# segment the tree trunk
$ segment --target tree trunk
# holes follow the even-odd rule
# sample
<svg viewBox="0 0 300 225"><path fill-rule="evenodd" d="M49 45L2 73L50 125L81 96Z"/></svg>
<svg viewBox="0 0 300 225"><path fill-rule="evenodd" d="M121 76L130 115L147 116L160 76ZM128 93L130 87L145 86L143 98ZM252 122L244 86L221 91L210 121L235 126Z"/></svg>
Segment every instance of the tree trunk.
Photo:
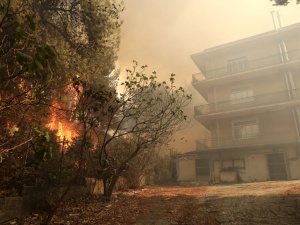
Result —
<svg viewBox="0 0 300 225"><path fill-rule="evenodd" d="M41 224L42 225L48 225L51 221L54 215L65 198L73 186L73 184L80 175L82 169L83 163L83 157L85 149L84 146L81 149L78 168L75 175L74 176L70 181L66 189L63 193L54 207L49 211ZM82 143L86 143L84 140ZM86 138L82 139L85 140L86 140Z"/></svg>
<svg viewBox="0 0 300 225"><path fill-rule="evenodd" d="M107 192L108 186L107 188L108 184L107 179L102 179L103 185L103 196L104 194L104 197Z"/></svg>
<svg viewBox="0 0 300 225"><path fill-rule="evenodd" d="M109 199L111 197L113 190L115 187L117 181L119 177L126 167L127 163L131 161L137 154L139 152L140 148L139 148L133 153L132 153L130 157L124 162L123 162L117 170L114 176L112 176L111 181L108 183L104 184L104 192L103 196ZM108 186L105 185L107 184ZM103 181L104 183L104 180Z"/></svg>
<svg viewBox="0 0 300 225"><path fill-rule="evenodd" d="M58 202L50 211L47 215L43 222L42 221L41 225L48 225L51 221L54 215L59 207L61 203L64 199L71 189L73 185L72 185L71 181L70 183L58 201Z"/></svg>
<svg viewBox="0 0 300 225"><path fill-rule="evenodd" d="M107 183L107 186L104 190L104 194L103 194L106 198L110 198L115 187L115 186L120 174L117 174L113 176L111 180L111 182Z"/></svg>

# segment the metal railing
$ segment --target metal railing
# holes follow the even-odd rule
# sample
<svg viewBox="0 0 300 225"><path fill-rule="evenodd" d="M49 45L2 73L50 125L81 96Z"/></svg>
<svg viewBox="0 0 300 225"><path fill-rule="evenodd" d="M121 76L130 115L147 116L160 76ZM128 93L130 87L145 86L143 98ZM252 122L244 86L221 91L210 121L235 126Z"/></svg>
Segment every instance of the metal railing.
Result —
<svg viewBox="0 0 300 225"><path fill-rule="evenodd" d="M242 69L232 70L228 70L227 66L205 71L203 71L203 76L201 73L193 75L193 83L201 82L202 81L206 79L211 79L226 76L235 74L251 70L267 67L292 61L300 59L300 50L293 50L295 51L290 51L287 53L288 57L289 60L284 62L283 63L282 58L284 58L283 54L278 54L260 58L252 60L247 61L247 67L243 67Z"/></svg>
<svg viewBox="0 0 300 225"><path fill-rule="evenodd" d="M244 147L255 146L261 146L273 144L277 144L290 143L298 141L298 139L296 133L291 131L278 131L274 132L262 133L258 134L249 136L243 136L243 138L237 139L236 138L232 136L226 137L222 137L207 139L202 139L196 140L196 149L199 150L205 150L220 149Z"/></svg>
<svg viewBox="0 0 300 225"><path fill-rule="evenodd" d="M272 93L255 96L220 102L207 104L203 105L199 105L194 107L194 115L197 116L207 115L215 113L230 111L235 110L255 107L275 104L296 100L300 100L300 89L295 89L293 90L287 90L279 92Z"/></svg>

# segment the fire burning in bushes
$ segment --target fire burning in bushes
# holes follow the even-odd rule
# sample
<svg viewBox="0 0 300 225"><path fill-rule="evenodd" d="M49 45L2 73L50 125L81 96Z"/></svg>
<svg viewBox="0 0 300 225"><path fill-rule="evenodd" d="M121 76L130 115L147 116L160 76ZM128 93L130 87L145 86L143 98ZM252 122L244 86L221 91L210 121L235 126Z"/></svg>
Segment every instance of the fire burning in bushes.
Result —
<svg viewBox="0 0 300 225"><path fill-rule="evenodd" d="M57 110L56 108L60 108L58 104L59 103L54 103L54 107L56 107L52 110L50 122L46 125L52 130L56 130L57 131L57 135L59 139L60 142L64 142L68 143L72 142L72 138L77 137L78 135L75 129L74 124L73 122L69 121L66 120L66 116L64 111Z"/></svg>

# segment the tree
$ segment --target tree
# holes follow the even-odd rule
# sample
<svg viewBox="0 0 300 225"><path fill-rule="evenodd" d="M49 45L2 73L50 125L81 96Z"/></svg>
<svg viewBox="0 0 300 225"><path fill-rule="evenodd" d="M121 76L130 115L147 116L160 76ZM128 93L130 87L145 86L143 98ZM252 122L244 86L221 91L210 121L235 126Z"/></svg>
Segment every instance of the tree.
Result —
<svg viewBox="0 0 300 225"><path fill-rule="evenodd" d="M171 75L169 85L165 82L158 82L155 71L148 77L144 72L146 66L141 66L141 72L137 71L137 64L135 61L133 70L127 70L127 74L126 81L121 84L124 89L122 93L108 92L103 88L95 89L89 89L83 88L76 113L78 120L96 143L94 150L97 154L97 177L103 181L104 189L104 196L110 197L119 177L133 160L135 158L143 152L161 147L168 142L174 133L186 126L187 118L182 109L192 100L190 95L186 94L182 87L176 88L174 84L175 81L174 74Z"/></svg>
<svg viewBox="0 0 300 225"><path fill-rule="evenodd" d="M117 57L116 55L119 48L120 36L120 29L122 22L120 19L120 14L124 9L123 3L118 3L114 0L106 1L82 0L72 0L68 1L56 0L43 0L45 1L40 1L35 4L41 19L41 23L56 35L60 37L68 44L69 48L74 49L78 57L68 61L70 66L74 66L77 71L76 75L80 75L82 79L89 81L94 81L102 76L107 76L114 68Z"/></svg>
<svg viewBox="0 0 300 225"><path fill-rule="evenodd" d="M129 163L124 171L121 176L125 179L126 183L126 187L132 189L136 189L140 188L142 183L143 179L146 179L146 174L150 171L157 165L159 158L160 160L159 152L160 154L159 149L147 149L147 151L143 151L141 152ZM163 151L163 149L160 150Z"/></svg>
<svg viewBox="0 0 300 225"><path fill-rule="evenodd" d="M287 0L271 0L269 1L273 1L276 3L273 5L278 6L285 6L289 4L290 2ZM300 0L297 0L296 3L299 4L300 2Z"/></svg>
<svg viewBox="0 0 300 225"><path fill-rule="evenodd" d="M48 101L46 97L50 90L46 88L51 85L51 78L56 68L57 62L57 55L54 47L44 42L39 40L38 35L40 31L36 23L34 14L29 6L30 1L24 1L21 5L18 1L8 0L0 3L0 39L1 43L0 48L0 119L1 123L0 138L0 147L1 145L0 155L6 154L20 146L28 143L33 139L34 133L32 127L30 128L29 124L37 124L38 120L36 118L40 117L42 113L47 115L47 110L38 110L37 115L32 117L34 111L42 104L46 104Z"/></svg>
<svg viewBox="0 0 300 225"><path fill-rule="evenodd" d="M0 2L0 167L4 168L9 160L23 166L19 170L36 165L33 163L22 163L26 161L36 160L42 162L51 156L51 147L60 148L53 142L60 142L57 138L53 138L47 126L54 111L61 116L61 120L72 121L76 116L72 114L73 106L77 100L75 94L79 87L78 80L86 84L86 88L94 82L112 90L110 73L114 70L120 38L120 27L122 22L119 16L124 7L113 0L102 1L86 0L72 0L68 1L58 0L5 0ZM9 175L10 171L1 170Z"/></svg>
<svg viewBox="0 0 300 225"><path fill-rule="evenodd" d="M108 87L110 80L108 76L113 69L119 44L120 37L119 33L122 22L119 17L119 13L123 10L122 4L117 4L113 1L96 1L88 0L82 1L74 0L66 2L59 0L55 1L45 0L40 1L30 0L21 1L15 0L5 0L0 3L0 119L1 126L0 131L0 161L14 150L27 149L29 143L33 137L33 128L47 125L49 117L53 110L62 112L71 111L75 98L67 92L72 84L76 88L78 76L87 83L96 82ZM70 120L70 114L62 113L65 120Z"/></svg>
<svg viewBox="0 0 300 225"><path fill-rule="evenodd" d="M72 85L76 87L76 82L78 77L88 83L96 82L109 87L110 78L108 76L114 68L119 46L121 21L119 15L123 8L122 4L118 4L114 1L72 0L67 2L59 0L44 0L40 1L32 0L19 1L15 0L5 0L0 2L0 119L1 123L0 138L0 155L4 155L13 150L17 146L21 147L31 140L32 128L47 124L48 120L47 115L51 114L51 110L70 111L75 97L67 93L67 88ZM18 137L18 133L23 134Z"/></svg>

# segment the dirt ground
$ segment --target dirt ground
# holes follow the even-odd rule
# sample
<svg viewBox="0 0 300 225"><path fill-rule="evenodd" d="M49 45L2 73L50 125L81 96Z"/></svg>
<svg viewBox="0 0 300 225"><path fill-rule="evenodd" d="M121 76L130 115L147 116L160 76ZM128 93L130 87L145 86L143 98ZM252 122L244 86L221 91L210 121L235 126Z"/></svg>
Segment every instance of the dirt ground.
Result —
<svg viewBox="0 0 300 225"><path fill-rule="evenodd" d="M111 225L197 225L205 224L210 225L220 224L225 225L239 224L244 225L262 224L279 225L286 224L291 225L296 224L300 224L300 181L284 181L280 182L263 182L242 184L228 185L193 187L146 187L140 190L119 193L115 193L111 201L107 202L102 201L101 198L85 199L78 199L62 205L52 221L55 224L88 224ZM40 224L43 213L36 213L26 217L15 219L5 224Z"/></svg>

